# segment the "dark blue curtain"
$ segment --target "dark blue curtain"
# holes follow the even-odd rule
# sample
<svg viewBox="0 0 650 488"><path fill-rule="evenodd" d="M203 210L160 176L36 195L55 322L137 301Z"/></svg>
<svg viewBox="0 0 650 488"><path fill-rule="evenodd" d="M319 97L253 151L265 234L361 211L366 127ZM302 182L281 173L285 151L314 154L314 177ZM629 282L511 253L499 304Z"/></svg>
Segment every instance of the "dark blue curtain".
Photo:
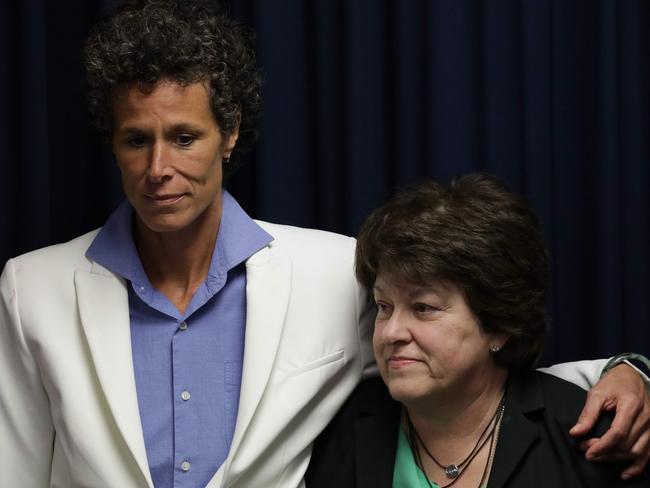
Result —
<svg viewBox="0 0 650 488"><path fill-rule="evenodd" d="M257 31L259 62L265 77L265 108L260 141L247 164L227 185L253 217L354 235L366 214L404 183L427 177L447 181L455 175L478 170L496 174L533 201L542 220L553 259L553 285L548 307L553 327L546 360L604 356L630 349L650 354L650 127L650 4L645 0L440 0L436 1L324 0L298 1L232 0L232 14L252 24ZM100 225L123 196L110 151L99 143L86 114L80 49L91 25L117 2L18 0L0 3L0 106L0 259L70 238Z"/></svg>

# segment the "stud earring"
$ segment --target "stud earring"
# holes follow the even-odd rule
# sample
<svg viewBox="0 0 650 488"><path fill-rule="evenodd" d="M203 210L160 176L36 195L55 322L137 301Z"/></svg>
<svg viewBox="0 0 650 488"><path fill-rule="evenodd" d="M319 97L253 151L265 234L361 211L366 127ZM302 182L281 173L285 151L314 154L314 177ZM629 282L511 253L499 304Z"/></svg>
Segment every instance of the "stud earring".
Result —
<svg viewBox="0 0 650 488"><path fill-rule="evenodd" d="M494 353L498 352L501 348L501 346L494 344L490 346L490 350L493 354Z"/></svg>
<svg viewBox="0 0 650 488"><path fill-rule="evenodd" d="M224 166L225 165L229 164L230 160L230 159L229 155L228 157L223 156L225 157L222 158L222 162Z"/></svg>

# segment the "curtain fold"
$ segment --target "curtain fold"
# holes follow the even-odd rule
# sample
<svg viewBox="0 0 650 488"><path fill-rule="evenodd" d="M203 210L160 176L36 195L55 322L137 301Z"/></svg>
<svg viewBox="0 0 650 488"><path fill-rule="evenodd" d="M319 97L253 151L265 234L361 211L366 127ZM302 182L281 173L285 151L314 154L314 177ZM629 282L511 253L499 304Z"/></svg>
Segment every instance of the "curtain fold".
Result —
<svg viewBox="0 0 650 488"><path fill-rule="evenodd" d="M424 177L444 180L471 171L491 172L531 199L542 221L554 263L549 309L553 331L547 350L546 360L607 356L630 348L650 355L650 261L647 254L650 243L650 6L645 0L412 0L327 0L272 2L261 0L232 0L231 12L256 28L259 62L264 75L265 105L259 144L227 185L252 216L272 221L318 228L354 235L367 214L402 185ZM101 145L92 129L86 112L80 49L91 25L118 2L72 0L63 6L42 0L1 3L0 9L0 57L6 69L0 71L0 209L0 259L55 242L64 241L101 224L123 196L109 148Z"/></svg>

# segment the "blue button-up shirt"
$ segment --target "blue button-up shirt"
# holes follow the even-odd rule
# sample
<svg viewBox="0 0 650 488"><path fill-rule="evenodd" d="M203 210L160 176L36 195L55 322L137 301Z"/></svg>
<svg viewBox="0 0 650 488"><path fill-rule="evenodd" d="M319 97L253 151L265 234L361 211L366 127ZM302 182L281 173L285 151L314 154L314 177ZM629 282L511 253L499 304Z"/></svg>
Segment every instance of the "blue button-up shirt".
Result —
<svg viewBox="0 0 650 488"><path fill-rule="evenodd" d="M244 261L269 243L273 239L245 213L230 194L224 191L222 199L222 218L207 278L197 290L183 315L162 293L152 287L142 266L132 235L133 208L126 202L115 211L97 236L87 252L87 256L128 281L132 349L135 378L141 419L149 466L154 484L158 488L200 487L206 485L227 456L234 431L239 399L243 358L246 311L246 277Z"/></svg>

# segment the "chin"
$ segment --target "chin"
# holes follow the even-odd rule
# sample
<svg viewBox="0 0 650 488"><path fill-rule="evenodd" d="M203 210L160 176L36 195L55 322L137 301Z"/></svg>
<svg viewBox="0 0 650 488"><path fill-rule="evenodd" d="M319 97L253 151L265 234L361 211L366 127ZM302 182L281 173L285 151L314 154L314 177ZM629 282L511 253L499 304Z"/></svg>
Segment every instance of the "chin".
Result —
<svg viewBox="0 0 650 488"><path fill-rule="evenodd" d="M393 381L388 384L389 393L393 399L404 404L414 403L419 401L426 397L430 392L425 390L422 386L407 382L399 381Z"/></svg>

